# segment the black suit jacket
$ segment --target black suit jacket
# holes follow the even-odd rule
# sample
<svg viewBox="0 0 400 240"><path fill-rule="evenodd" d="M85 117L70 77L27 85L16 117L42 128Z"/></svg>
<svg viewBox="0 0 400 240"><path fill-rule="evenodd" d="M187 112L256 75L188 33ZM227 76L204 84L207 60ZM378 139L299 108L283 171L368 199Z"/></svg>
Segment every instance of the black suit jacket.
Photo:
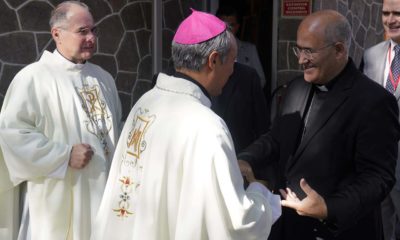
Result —
<svg viewBox="0 0 400 240"><path fill-rule="evenodd" d="M269 125L269 116L267 102L262 90L260 83L260 79L255 69L239 63L235 63L233 72L223 89L220 95L212 98L212 104L211 109L225 121L229 129L233 139L236 151L238 152L242 150L263 134L267 132Z"/></svg>
<svg viewBox="0 0 400 240"><path fill-rule="evenodd" d="M223 89L220 95L212 98L212 104L211 109L224 120L231 134L234 143L235 149L237 153L241 151L247 147L263 134L265 134L268 130L270 121L268 107L265 95L263 93L260 83L260 79L255 69L239 63L235 63L233 72ZM256 168L255 173L258 179L266 179L266 171L259 171Z"/></svg>
<svg viewBox="0 0 400 240"><path fill-rule="evenodd" d="M381 239L380 203L388 193L394 184L394 169L397 156L397 142L399 138L398 108L395 98L380 86L358 71L350 59L348 65L335 79L313 125L307 128L307 134L301 139L306 106L313 86L300 77L289 84L282 108L282 113L275 120L270 132L261 137L237 158L247 160L255 167L265 164L261 160L267 156L270 161L278 161L278 188L290 187L299 197L304 195L299 185L300 178L304 178L326 201L329 217L324 221L300 216L293 211L285 208L279 221L273 227L270 239L314 239L319 236L325 239L353 239L374 240Z"/></svg>

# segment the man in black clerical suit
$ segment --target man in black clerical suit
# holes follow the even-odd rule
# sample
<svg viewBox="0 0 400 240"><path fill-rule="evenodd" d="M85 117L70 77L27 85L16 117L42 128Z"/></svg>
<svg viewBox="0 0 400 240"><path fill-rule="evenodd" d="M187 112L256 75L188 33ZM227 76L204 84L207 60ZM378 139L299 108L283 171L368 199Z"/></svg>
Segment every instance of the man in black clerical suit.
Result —
<svg viewBox="0 0 400 240"><path fill-rule="evenodd" d="M346 18L334 10L324 10L308 15L300 24L297 34L297 45L293 50L304 70L303 76L294 80L289 84L280 115L275 119L270 132L264 135L238 155L244 176L254 168L264 165L263 159L267 157L268 161L278 163L277 173L279 173L277 190L281 189L283 210L283 214L273 228L269 239L291 240L296 239L352 239L375 240L382 239L382 226L380 214L380 203L390 191L395 181L394 173L400 130L398 119L398 107L394 96L379 85L369 79L358 70L348 55L351 38L351 28Z"/></svg>

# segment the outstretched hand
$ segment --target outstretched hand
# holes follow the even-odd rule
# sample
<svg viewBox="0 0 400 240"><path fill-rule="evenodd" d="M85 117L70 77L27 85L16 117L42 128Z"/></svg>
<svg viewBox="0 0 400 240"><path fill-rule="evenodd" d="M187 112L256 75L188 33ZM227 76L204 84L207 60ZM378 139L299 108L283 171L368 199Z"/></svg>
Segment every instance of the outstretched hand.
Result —
<svg viewBox="0 0 400 240"><path fill-rule="evenodd" d="M312 217L318 219L325 219L327 216L327 207L325 201L322 196L318 194L315 190L310 187L303 177L300 181L300 185L301 189L305 192L306 196L303 200L300 200L292 190L288 188L286 190L280 189L281 195L285 199L281 201L282 206L291 208L295 210L299 215Z"/></svg>

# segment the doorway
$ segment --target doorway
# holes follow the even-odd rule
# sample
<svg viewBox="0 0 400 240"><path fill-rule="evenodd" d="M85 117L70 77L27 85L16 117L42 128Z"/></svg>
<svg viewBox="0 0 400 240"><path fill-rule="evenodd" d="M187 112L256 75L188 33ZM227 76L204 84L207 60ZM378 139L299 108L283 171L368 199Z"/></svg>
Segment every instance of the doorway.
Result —
<svg viewBox="0 0 400 240"><path fill-rule="evenodd" d="M260 60L264 71L266 82L264 89L265 94L268 99L275 85L274 81L275 79L274 73L273 60L275 55L273 51L273 35L274 30L273 28L274 4L276 4L276 0L219 0L219 4L220 6L229 4L235 8L242 18L242 23L236 36L241 40L253 43L257 48Z"/></svg>

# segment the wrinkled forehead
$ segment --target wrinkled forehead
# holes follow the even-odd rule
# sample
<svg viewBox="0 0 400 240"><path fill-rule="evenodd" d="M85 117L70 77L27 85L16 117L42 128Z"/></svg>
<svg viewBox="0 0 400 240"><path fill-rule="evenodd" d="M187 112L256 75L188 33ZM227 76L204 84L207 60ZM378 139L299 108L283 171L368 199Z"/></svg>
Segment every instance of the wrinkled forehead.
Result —
<svg viewBox="0 0 400 240"><path fill-rule="evenodd" d="M326 28L328 23L326 21L317 19L310 18L309 20L304 21L299 25L297 33L297 41L302 40L325 41L326 34L325 31Z"/></svg>
<svg viewBox="0 0 400 240"><path fill-rule="evenodd" d="M382 11L387 12L400 12L400 1L398 0L384 0L383 2Z"/></svg>

